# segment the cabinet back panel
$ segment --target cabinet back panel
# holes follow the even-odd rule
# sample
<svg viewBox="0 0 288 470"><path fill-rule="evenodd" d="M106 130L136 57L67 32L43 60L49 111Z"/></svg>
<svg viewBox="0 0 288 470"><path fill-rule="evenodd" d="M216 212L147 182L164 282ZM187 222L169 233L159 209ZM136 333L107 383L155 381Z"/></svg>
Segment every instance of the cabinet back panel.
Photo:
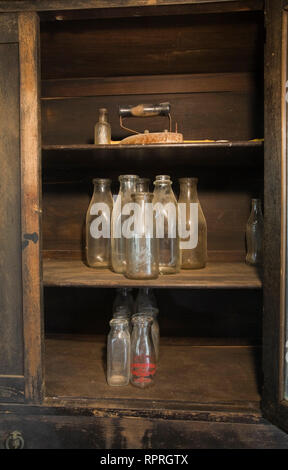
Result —
<svg viewBox="0 0 288 470"><path fill-rule="evenodd" d="M146 103L171 102L171 114L174 125L178 123L178 131L182 133L185 140L209 139L216 140L247 140L263 137L263 99L260 86L258 90L238 92L219 92L164 94L143 95L139 94L133 95L85 97L42 100L42 132L44 145L57 144L87 144L94 143L94 126L98 119L98 109L104 107L108 109L109 119L112 129L112 140L120 140L132 134L120 128L118 109L119 105ZM156 132L162 131L168 128L168 119L161 117L144 119L130 118L125 121L128 127L142 132L146 129Z"/></svg>
<svg viewBox="0 0 288 470"><path fill-rule="evenodd" d="M262 68L264 20L262 12L242 13L238 14L192 15L157 17L120 18L79 21L49 22L42 24L41 32L42 79L48 79L107 76L188 73L251 71Z"/></svg>

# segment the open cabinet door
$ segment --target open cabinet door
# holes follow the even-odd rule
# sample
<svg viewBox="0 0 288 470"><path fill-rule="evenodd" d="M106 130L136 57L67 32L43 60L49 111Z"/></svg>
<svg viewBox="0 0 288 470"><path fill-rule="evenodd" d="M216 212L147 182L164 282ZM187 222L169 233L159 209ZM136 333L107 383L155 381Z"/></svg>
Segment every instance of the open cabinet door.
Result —
<svg viewBox="0 0 288 470"><path fill-rule="evenodd" d="M288 2L283 0L266 0L266 39L265 62L265 232L264 295L263 348L263 364L264 378L263 401L262 405L264 416L272 422L288 432L288 283L287 216L287 122L286 118L288 102L287 38L288 34Z"/></svg>
<svg viewBox="0 0 288 470"><path fill-rule="evenodd" d="M40 142L40 104L38 58L39 34L39 17L34 11L29 13L0 14L0 121L1 125L0 138L0 348L0 402L40 402L43 396L41 351L42 347L40 241L40 159L41 155Z"/></svg>

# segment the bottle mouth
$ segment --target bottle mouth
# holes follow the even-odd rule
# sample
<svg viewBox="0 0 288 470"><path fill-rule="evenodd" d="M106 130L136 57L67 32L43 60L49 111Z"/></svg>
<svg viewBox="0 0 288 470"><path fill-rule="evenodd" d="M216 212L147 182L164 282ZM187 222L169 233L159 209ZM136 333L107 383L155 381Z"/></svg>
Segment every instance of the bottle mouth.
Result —
<svg viewBox="0 0 288 470"><path fill-rule="evenodd" d="M129 180L137 180L137 181L139 180L139 176L137 175L120 175L118 178L119 181L127 180L131 179Z"/></svg>
<svg viewBox="0 0 288 470"><path fill-rule="evenodd" d="M112 318L109 323L111 327L112 326L121 326L121 325L125 326L129 324L128 319L127 319L123 317L119 318Z"/></svg>
<svg viewBox="0 0 288 470"><path fill-rule="evenodd" d="M107 178L95 178L92 180L93 184L111 184L111 179Z"/></svg>
<svg viewBox="0 0 288 470"><path fill-rule="evenodd" d="M134 314L136 315L143 316L143 315L147 317L146 318L149 316L153 317L158 315L159 313L159 309L155 307L145 307L143 308Z"/></svg>
<svg viewBox="0 0 288 470"><path fill-rule="evenodd" d="M170 180L171 182L171 178L170 175L157 175L155 179L157 180L155 181L163 181Z"/></svg>
<svg viewBox="0 0 288 470"><path fill-rule="evenodd" d="M143 324L147 324L153 322L153 317L144 313L137 313L133 315L131 320L133 324L136 323Z"/></svg>

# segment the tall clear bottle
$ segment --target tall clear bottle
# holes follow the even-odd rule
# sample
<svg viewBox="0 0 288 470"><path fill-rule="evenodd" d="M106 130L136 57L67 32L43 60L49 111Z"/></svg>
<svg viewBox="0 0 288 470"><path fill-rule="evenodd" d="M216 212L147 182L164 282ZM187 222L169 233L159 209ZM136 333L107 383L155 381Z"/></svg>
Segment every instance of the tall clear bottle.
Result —
<svg viewBox="0 0 288 470"><path fill-rule="evenodd" d="M261 265L263 256L263 232L264 224L261 206L261 199L252 199L252 206L250 216L247 223L246 228L246 240L247 246L246 263L253 265Z"/></svg>
<svg viewBox="0 0 288 470"><path fill-rule="evenodd" d="M131 279L153 279L157 278L159 274L158 245L158 240L154 234L155 230L155 213L153 212L152 205L153 194L144 192L138 192L133 194L132 195L132 200L138 208L137 215L139 219L138 223L135 223L134 232L126 241L126 267L125 276Z"/></svg>
<svg viewBox="0 0 288 470"><path fill-rule="evenodd" d="M134 315L132 318L132 324L133 326L131 342L131 371L130 380L133 385L140 388L145 388L154 384L154 378L156 371L156 357L151 328L153 321L153 317L146 315Z"/></svg>
<svg viewBox="0 0 288 470"><path fill-rule="evenodd" d="M110 144L111 142L111 127L108 121L108 112L106 108L102 108L100 109L99 110L99 119L94 128L94 143L97 145L101 145Z"/></svg>
<svg viewBox="0 0 288 470"><path fill-rule="evenodd" d="M122 210L125 204L132 202L131 194L136 192L136 187L139 177L136 175L119 175L120 189L113 208L111 228L111 258L113 270L117 273L125 273L126 267L126 239L123 235L122 228L125 221L130 215L122 215Z"/></svg>
<svg viewBox="0 0 288 470"><path fill-rule="evenodd" d="M193 230L193 220L191 220L190 211L190 203L198 204L198 239L197 246L193 248L180 249L181 263L181 269L196 269L205 268L207 261L207 227L206 220L199 201L197 189L198 179L196 178L187 177L187 178L179 178L180 188L180 193L178 203L186 203L186 226L184 220L180 217L180 233L182 228L190 235L186 238L181 238L181 242L188 242ZM181 227L182 222L184 227Z"/></svg>
<svg viewBox="0 0 288 470"><path fill-rule="evenodd" d="M128 385L130 376L130 353L131 349L130 342L129 324L127 319L121 318L113 318L109 323L111 328L107 340L107 381L109 385L114 386Z"/></svg>
<svg viewBox="0 0 288 470"><path fill-rule="evenodd" d="M180 268L180 256L179 241L178 226L177 203L172 187L172 182L169 175L157 175L154 183L155 187L154 190L153 205L156 215L156 235L159 240L159 272L162 274L171 274L179 272Z"/></svg>
<svg viewBox="0 0 288 470"><path fill-rule="evenodd" d="M99 268L111 266L111 259L110 224L113 205L113 200L110 187L111 185L111 179L97 178L93 180L94 188L93 195L88 208L86 216L86 256L87 264L91 267L95 267Z"/></svg>

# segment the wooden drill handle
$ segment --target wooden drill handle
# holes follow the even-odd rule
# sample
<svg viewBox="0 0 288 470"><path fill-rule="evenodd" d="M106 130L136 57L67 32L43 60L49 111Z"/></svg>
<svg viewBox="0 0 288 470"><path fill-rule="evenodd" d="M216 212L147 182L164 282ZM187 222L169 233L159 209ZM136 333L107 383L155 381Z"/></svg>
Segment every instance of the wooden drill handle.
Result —
<svg viewBox="0 0 288 470"><path fill-rule="evenodd" d="M168 103L150 104L128 105L127 106L123 105L119 107L119 115L121 118L132 117L144 117L165 116L169 116L170 112L170 107L171 109L170 103L166 102Z"/></svg>

